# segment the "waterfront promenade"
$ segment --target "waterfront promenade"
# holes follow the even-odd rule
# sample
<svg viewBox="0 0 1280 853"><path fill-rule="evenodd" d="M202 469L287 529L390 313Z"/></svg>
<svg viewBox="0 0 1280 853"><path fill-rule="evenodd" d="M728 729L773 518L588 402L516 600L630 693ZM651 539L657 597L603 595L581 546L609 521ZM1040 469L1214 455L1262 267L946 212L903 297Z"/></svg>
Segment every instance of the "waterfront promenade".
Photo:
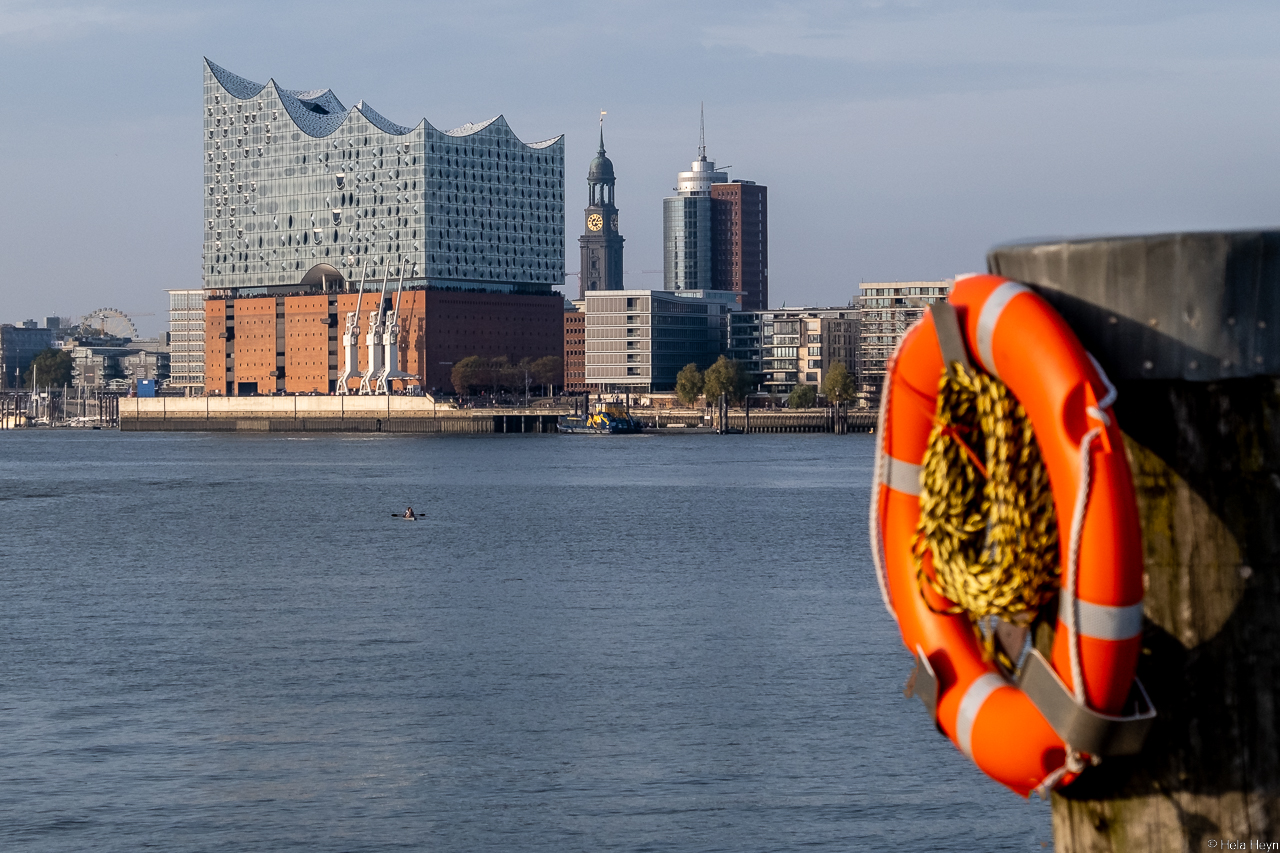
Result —
<svg viewBox="0 0 1280 853"><path fill-rule="evenodd" d="M440 404L429 397L393 396L288 396L278 397L123 398L118 402L121 431L381 432L406 433L555 433L558 416L573 412L569 406L463 409ZM751 411L731 410L726 421L727 428L754 433L867 432L874 426L874 413L854 411L837 416L829 409ZM634 408L632 413L656 431L716 428L720 424L707 419L709 411L701 408L664 410Z"/></svg>

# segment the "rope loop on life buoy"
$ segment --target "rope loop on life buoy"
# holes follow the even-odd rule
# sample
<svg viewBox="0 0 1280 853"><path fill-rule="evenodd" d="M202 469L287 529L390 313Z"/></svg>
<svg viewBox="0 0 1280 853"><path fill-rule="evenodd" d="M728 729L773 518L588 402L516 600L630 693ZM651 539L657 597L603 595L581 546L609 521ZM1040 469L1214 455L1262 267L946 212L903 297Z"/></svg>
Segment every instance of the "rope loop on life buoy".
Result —
<svg viewBox="0 0 1280 853"><path fill-rule="evenodd" d="M967 614L989 661L995 654L993 618L1026 627L1057 594L1059 585L1058 534L1057 520L1049 478L1030 422L1022 406L1000 379L953 362L939 379L935 417L922 464L919 518L912 550L921 591L926 585L953 605L946 608L929 607L938 613ZM926 571L925 554L931 555L931 571Z"/></svg>

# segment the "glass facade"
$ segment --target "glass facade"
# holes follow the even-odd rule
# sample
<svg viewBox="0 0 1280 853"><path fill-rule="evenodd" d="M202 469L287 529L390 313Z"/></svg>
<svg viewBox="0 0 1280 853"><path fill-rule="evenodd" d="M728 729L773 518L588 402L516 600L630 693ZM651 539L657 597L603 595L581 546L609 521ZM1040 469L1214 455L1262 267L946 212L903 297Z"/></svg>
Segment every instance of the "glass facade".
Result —
<svg viewBox="0 0 1280 853"><path fill-rule="evenodd" d="M730 359L740 362L745 370L750 374L753 386L759 387L763 381L763 352L762 342L763 322L761 313L754 311L741 311L730 314L728 331L727 354Z"/></svg>
<svg viewBox="0 0 1280 853"><path fill-rule="evenodd" d="M713 259L712 184L728 182L727 172L716 170L715 163L705 157L705 146L700 146L698 159L692 162L690 171L678 173L677 196L665 198L663 204L664 289L670 291L707 290L715 288L713 277Z"/></svg>
<svg viewBox="0 0 1280 853"><path fill-rule="evenodd" d="M272 81L264 86L237 76L206 60L204 80L205 227L203 263L204 288L243 296L308 286L332 290L368 271L369 279L399 274L402 260L408 265L406 277L439 286L496 291L547 292L564 281L564 137L526 145L516 137L502 117L448 131L437 130L424 120L412 128L394 124L361 102L348 110L330 90L302 91L281 89Z"/></svg>
<svg viewBox="0 0 1280 853"><path fill-rule="evenodd" d="M23 388L24 376L34 358L43 350L54 345L54 332L49 328L39 329L32 324L20 326L9 324L0 324L0 388Z"/></svg>
<svg viewBox="0 0 1280 853"><path fill-rule="evenodd" d="M712 282L712 241L711 198L707 196L676 196L663 199L664 277L664 289L673 291L710 289Z"/></svg>

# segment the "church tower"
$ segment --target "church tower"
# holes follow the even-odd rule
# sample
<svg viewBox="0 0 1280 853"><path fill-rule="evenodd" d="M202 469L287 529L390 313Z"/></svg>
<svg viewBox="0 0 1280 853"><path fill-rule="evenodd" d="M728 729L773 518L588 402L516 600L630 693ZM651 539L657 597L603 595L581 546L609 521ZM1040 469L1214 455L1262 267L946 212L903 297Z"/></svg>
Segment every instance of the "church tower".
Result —
<svg viewBox="0 0 1280 853"><path fill-rule="evenodd" d="M599 150L591 162L588 173L589 204L585 211L585 231L580 238L581 254L580 290L579 298L583 298L588 291L624 289L623 278L623 239L619 233L619 219L614 197L615 176L612 163L606 155L603 139L603 117L602 113Z"/></svg>

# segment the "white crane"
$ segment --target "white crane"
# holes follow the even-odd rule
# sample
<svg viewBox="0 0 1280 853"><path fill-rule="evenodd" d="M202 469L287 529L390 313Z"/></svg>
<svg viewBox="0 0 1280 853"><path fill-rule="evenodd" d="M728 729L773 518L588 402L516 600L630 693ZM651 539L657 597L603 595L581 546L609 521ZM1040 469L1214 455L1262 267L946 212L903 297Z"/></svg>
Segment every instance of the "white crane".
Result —
<svg viewBox="0 0 1280 853"><path fill-rule="evenodd" d="M389 268L387 266L377 306L369 314L369 324L365 338L368 354L367 369L361 378L359 393L363 395L373 394L379 382L379 378L383 370L383 354L384 318L383 309L389 277Z"/></svg>
<svg viewBox="0 0 1280 853"><path fill-rule="evenodd" d="M366 265L362 270L359 291L355 311L347 313L346 324L342 340L344 353L344 367L337 383L337 394L344 395L353 393L348 384L351 378L360 378L361 374L358 370L358 351L359 333L358 328L359 314L367 270Z"/></svg>
<svg viewBox="0 0 1280 853"><path fill-rule="evenodd" d="M390 394L389 381L399 379L415 379L415 375L401 371L399 367L399 360L398 342L400 331L398 320L399 309L405 275L409 265L409 258L404 258L401 263L396 298L391 314L387 317L383 330L383 338L384 356L382 360L381 369L376 378L376 394Z"/></svg>

